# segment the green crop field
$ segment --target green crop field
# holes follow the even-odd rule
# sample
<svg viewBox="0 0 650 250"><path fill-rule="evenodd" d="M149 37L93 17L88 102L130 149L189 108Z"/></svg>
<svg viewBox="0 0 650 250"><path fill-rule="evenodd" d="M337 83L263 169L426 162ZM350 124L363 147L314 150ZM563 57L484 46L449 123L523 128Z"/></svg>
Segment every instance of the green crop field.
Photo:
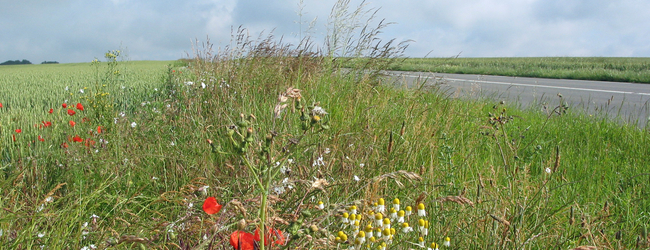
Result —
<svg viewBox="0 0 650 250"><path fill-rule="evenodd" d="M526 57L522 58L408 58L402 63L391 68L395 70L416 71L446 73L477 74L511 76L570 79L614 81L644 83L650 83L650 58L624 58L602 57Z"/></svg>
<svg viewBox="0 0 650 250"><path fill-rule="evenodd" d="M404 90L380 85L375 78L357 75L365 69L341 72L331 58L314 55L304 56L282 47L251 46L251 51L234 61L230 55L173 62L123 62L108 52L105 62L0 67L0 249L231 249L234 244L246 249L264 239L270 249L403 249L438 246L442 249L567 249L590 245L604 249L637 249L649 247L650 205L650 133L637 127L616 124L603 117L583 117L559 106L546 112L516 109L495 101L466 101L450 99L435 89ZM267 238L252 235L260 227Z"/></svg>

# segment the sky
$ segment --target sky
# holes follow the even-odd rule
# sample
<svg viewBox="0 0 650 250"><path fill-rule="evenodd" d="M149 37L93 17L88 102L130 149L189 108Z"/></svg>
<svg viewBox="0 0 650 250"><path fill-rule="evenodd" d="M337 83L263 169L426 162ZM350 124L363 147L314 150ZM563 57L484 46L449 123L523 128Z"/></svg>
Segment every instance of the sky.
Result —
<svg viewBox="0 0 650 250"><path fill-rule="evenodd" d="M172 60L194 56L194 50L209 39L215 50L230 45L232 30L242 26L253 37L270 33L287 44L297 44L301 37L309 35L318 47L323 45L331 26L330 14L336 0L273 0L188 0L182 1L160 0L156 1L134 0L0 0L0 61L26 59L34 63L45 61L57 61L61 63L89 62L96 58L102 60L105 51L121 49L128 60ZM650 57L650 0L493 0L366 0L364 9L376 9L376 20L384 19L392 24L382 30L381 40L412 41L404 55L410 57L509 57L556 56ZM348 0L351 12L361 4L361 0Z"/></svg>

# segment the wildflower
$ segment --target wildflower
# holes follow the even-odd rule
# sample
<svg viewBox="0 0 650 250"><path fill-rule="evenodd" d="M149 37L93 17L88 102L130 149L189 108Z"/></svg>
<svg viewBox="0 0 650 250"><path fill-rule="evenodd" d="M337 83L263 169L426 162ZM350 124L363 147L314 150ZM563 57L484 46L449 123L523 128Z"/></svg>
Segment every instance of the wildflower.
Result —
<svg viewBox="0 0 650 250"><path fill-rule="evenodd" d="M552 170L551 169L547 167L545 170L546 173L551 174Z"/></svg>
<svg viewBox="0 0 650 250"><path fill-rule="evenodd" d="M280 230L271 228L269 228L269 230L267 234L265 234L264 239L264 243L266 246L273 245L273 246L280 245L284 245L287 243L287 239L285 234ZM255 230L254 240L260 242L261 238L259 234L259 228Z"/></svg>
<svg viewBox="0 0 650 250"><path fill-rule="evenodd" d="M383 226L383 215L380 213L376 213L375 216L375 223L377 227L382 228Z"/></svg>
<svg viewBox="0 0 650 250"><path fill-rule="evenodd" d="M406 216L410 216L412 213L412 208L411 206L407 206L405 209L405 214Z"/></svg>
<svg viewBox="0 0 650 250"><path fill-rule="evenodd" d="M99 126L97 128L97 133L100 134L102 133L102 128L103 127Z"/></svg>
<svg viewBox="0 0 650 250"><path fill-rule="evenodd" d="M68 109L67 112L68 115L72 116L76 114L76 112L74 110L70 109Z"/></svg>
<svg viewBox="0 0 650 250"><path fill-rule="evenodd" d="M413 231L412 227L410 227L408 223L404 222L403 224L402 222L402 232L404 233L408 233L412 231Z"/></svg>
<svg viewBox="0 0 650 250"><path fill-rule="evenodd" d="M377 212L382 213L385 211L385 202L383 198L379 198L378 202L377 211Z"/></svg>
<svg viewBox="0 0 650 250"><path fill-rule="evenodd" d="M450 239L449 237L445 237L443 244L443 246L448 247L450 247Z"/></svg>
<svg viewBox="0 0 650 250"><path fill-rule="evenodd" d="M319 166L324 166L325 164L323 160L323 158L324 157L320 156L312 163L312 167Z"/></svg>
<svg viewBox="0 0 650 250"><path fill-rule="evenodd" d="M238 230L238 231L233 232L230 236L230 243L233 248L239 250L252 250L256 249L256 245L253 234Z"/></svg>
<svg viewBox="0 0 650 250"><path fill-rule="evenodd" d="M419 237L418 240L418 245L422 248L424 248L424 241L423 237Z"/></svg>
<svg viewBox="0 0 650 250"><path fill-rule="evenodd" d="M400 200L397 198L396 197L393 201L393 207L396 211L400 211Z"/></svg>
<svg viewBox="0 0 650 250"><path fill-rule="evenodd" d="M68 148L69 147L67 143L63 142L65 143L61 144L61 147L64 148Z"/></svg>
<svg viewBox="0 0 650 250"><path fill-rule="evenodd" d="M53 113L53 108L52 108L47 112L51 114Z"/></svg>
<svg viewBox="0 0 650 250"><path fill-rule="evenodd" d="M383 224L382 228L385 229L390 229L391 227L390 223L391 223L389 218L385 218L384 217Z"/></svg>
<svg viewBox="0 0 650 250"><path fill-rule="evenodd" d="M357 207L355 205L351 205L353 206L350 206L350 213L352 214L356 214L357 212Z"/></svg>
<svg viewBox="0 0 650 250"><path fill-rule="evenodd" d="M417 206L417 208L418 216L419 216L423 217L427 215L426 214L425 207L423 203L419 203Z"/></svg>
<svg viewBox="0 0 650 250"><path fill-rule="evenodd" d="M397 212L397 221L398 223L402 223L406 220L404 219L405 211L403 210L399 210L401 211Z"/></svg>
<svg viewBox="0 0 650 250"><path fill-rule="evenodd" d="M373 238L373 229L371 224L368 224L364 229L364 231L367 237L369 238Z"/></svg>
<svg viewBox="0 0 650 250"><path fill-rule="evenodd" d="M360 181L360 178L356 175L354 175L353 179L355 179L353 180L357 182Z"/></svg>
<svg viewBox="0 0 650 250"><path fill-rule="evenodd" d="M38 140L42 142L45 141L41 136L42 135L38 135Z"/></svg>
<svg viewBox="0 0 650 250"><path fill-rule="evenodd" d="M216 199L213 197L208 197L204 202L202 209L208 214L215 214L219 212L221 210L222 206L223 205L218 204Z"/></svg>
<svg viewBox="0 0 650 250"><path fill-rule="evenodd" d="M323 108L319 106L315 106L311 111L312 115L316 116L319 115L324 115L328 114Z"/></svg>
<svg viewBox="0 0 650 250"><path fill-rule="evenodd" d="M37 237L38 236L40 238L44 237L45 235L45 233L38 233Z"/></svg>
<svg viewBox="0 0 650 250"><path fill-rule="evenodd" d="M337 234L336 240L338 243L342 243L347 241L348 237L344 232L340 231Z"/></svg>
<svg viewBox="0 0 650 250"><path fill-rule="evenodd" d="M71 120L70 119L69 124L72 128L73 127L76 125L76 122L75 122Z"/></svg>
<svg viewBox="0 0 650 250"><path fill-rule="evenodd" d="M346 212L344 212L342 216L342 217L341 221L344 225L349 224L349 214Z"/></svg>
<svg viewBox="0 0 650 250"><path fill-rule="evenodd" d="M62 103L62 107L65 108L67 108L67 104L66 103Z"/></svg>
<svg viewBox="0 0 650 250"><path fill-rule="evenodd" d="M356 221L356 214L349 214L349 223L350 225L354 225Z"/></svg>
<svg viewBox="0 0 650 250"><path fill-rule="evenodd" d="M16 129L15 131L16 133L20 133L23 131L20 129Z"/></svg>
<svg viewBox="0 0 650 250"><path fill-rule="evenodd" d="M136 122L132 122L131 125L132 128L134 128L138 125L137 124Z"/></svg>
<svg viewBox="0 0 650 250"><path fill-rule="evenodd" d="M51 121L44 121L42 122L44 127L50 127L52 125Z"/></svg>
<svg viewBox="0 0 650 250"><path fill-rule="evenodd" d="M324 208L324 203L321 201L319 201L317 207L319 208L317 209L323 210Z"/></svg>
<svg viewBox="0 0 650 250"><path fill-rule="evenodd" d="M3 106L1 102L0 104L0 108L3 108ZM1 235L0 234L0 236L1 236Z"/></svg>
<svg viewBox="0 0 650 250"><path fill-rule="evenodd" d="M396 220L398 216L397 213L397 212L394 208L390 208L389 212L390 210L389 215L391 220Z"/></svg>
<svg viewBox="0 0 650 250"><path fill-rule="evenodd" d="M360 233L359 231L355 240L355 244L361 245L361 244L365 243L366 239L366 236L364 231L360 231Z"/></svg>
<svg viewBox="0 0 650 250"><path fill-rule="evenodd" d="M96 143L95 141L90 139L91 138L87 138L85 142L85 146L88 147L94 146Z"/></svg>
<svg viewBox="0 0 650 250"><path fill-rule="evenodd" d="M423 219L419 219L418 222L419 230L420 232L424 231L425 227L425 220Z"/></svg>
<svg viewBox="0 0 650 250"><path fill-rule="evenodd" d="M430 248L427 249L429 250L438 250L438 244L434 243L431 243Z"/></svg>
<svg viewBox="0 0 650 250"><path fill-rule="evenodd" d="M72 138L73 143L74 142L82 142L83 140L80 136L76 135Z"/></svg>
<svg viewBox="0 0 650 250"><path fill-rule="evenodd" d="M82 119L82 122L88 122L91 120L89 118L85 117Z"/></svg>
<svg viewBox="0 0 650 250"><path fill-rule="evenodd" d="M81 103L77 103L76 106L77 109L81 111L84 111L84 108L82 104Z"/></svg>
<svg viewBox="0 0 650 250"><path fill-rule="evenodd" d="M382 230L382 240L386 242L387 241L390 239L391 233L390 229L386 228L387 229Z"/></svg>
<svg viewBox="0 0 650 250"><path fill-rule="evenodd" d="M83 91L85 90L81 89L78 91L83 94L85 92Z"/></svg>
<svg viewBox="0 0 650 250"><path fill-rule="evenodd" d="M422 235L427 236L428 234L428 230L429 224L428 220L425 220L424 227L422 231Z"/></svg>

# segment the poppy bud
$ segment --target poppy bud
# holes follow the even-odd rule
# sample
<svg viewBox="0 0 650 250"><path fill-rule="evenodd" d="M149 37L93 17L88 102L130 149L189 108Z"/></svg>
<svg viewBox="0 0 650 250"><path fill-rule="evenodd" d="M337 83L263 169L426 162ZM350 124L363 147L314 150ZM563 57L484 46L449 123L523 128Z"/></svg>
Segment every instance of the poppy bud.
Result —
<svg viewBox="0 0 650 250"><path fill-rule="evenodd" d="M270 147L271 144L273 139L273 135L271 134L267 134L265 138L266 146L266 147Z"/></svg>
<svg viewBox="0 0 650 250"><path fill-rule="evenodd" d="M253 136L253 128L251 127L250 126L247 130L247 135L245 139L246 142L248 143L252 143L254 141Z"/></svg>
<svg viewBox="0 0 650 250"><path fill-rule="evenodd" d="M246 228L247 223L245 219L241 219L237 224L237 228L240 230L242 230Z"/></svg>
<svg viewBox="0 0 650 250"><path fill-rule="evenodd" d="M295 104L296 109L302 109L303 107L301 99L301 97L297 97L296 100L296 106Z"/></svg>

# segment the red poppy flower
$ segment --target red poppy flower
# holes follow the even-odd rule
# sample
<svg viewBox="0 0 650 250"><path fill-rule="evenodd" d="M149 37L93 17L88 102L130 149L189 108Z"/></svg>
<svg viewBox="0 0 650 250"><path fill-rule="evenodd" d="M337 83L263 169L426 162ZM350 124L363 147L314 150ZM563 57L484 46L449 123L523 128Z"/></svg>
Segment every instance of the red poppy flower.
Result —
<svg viewBox="0 0 650 250"><path fill-rule="evenodd" d="M75 135L72 140L75 142L82 142L83 140L80 136L76 135Z"/></svg>
<svg viewBox="0 0 650 250"><path fill-rule="evenodd" d="M76 122L75 122L71 120L72 121L69 121L70 126L73 127L76 125Z"/></svg>
<svg viewBox="0 0 650 250"><path fill-rule="evenodd" d="M63 103L62 106L63 108L67 108L67 104L65 103Z"/></svg>
<svg viewBox="0 0 650 250"><path fill-rule="evenodd" d="M3 108L3 106L1 102L0 104L0 108Z"/></svg>
<svg viewBox="0 0 650 250"><path fill-rule="evenodd" d="M86 139L85 144L86 147L90 147L95 145L96 142L95 141L90 139Z"/></svg>
<svg viewBox="0 0 650 250"><path fill-rule="evenodd" d="M222 207L222 205L218 204L216 199L213 197L208 197L204 202L204 203L202 207L204 211L208 214L215 214L219 212Z"/></svg>
<svg viewBox="0 0 650 250"><path fill-rule="evenodd" d="M253 250L257 249L256 244L254 240L254 236L250 233L238 230L238 231L233 232L230 236L230 243L232 247L236 250Z"/></svg>
<svg viewBox="0 0 650 250"><path fill-rule="evenodd" d="M97 128L97 133L100 134L102 133L102 128L103 127L99 126Z"/></svg>
<svg viewBox="0 0 650 250"><path fill-rule="evenodd" d="M23 131L20 129L16 129L15 131L16 133L20 133Z"/></svg>
<svg viewBox="0 0 650 250"><path fill-rule="evenodd" d="M47 112L51 114L53 113L53 109L52 108Z"/></svg>
<svg viewBox="0 0 650 250"><path fill-rule="evenodd" d="M90 121L90 119L86 117L85 116L82 120L82 122L86 122Z"/></svg>
<svg viewBox="0 0 650 250"><path fill-rule="evenodd" d="M84 109L83 105L81 103L77 103L76 108L81 111L85 110Z"/></svg>
<svg viewBox="0 0 650 250"><path fill-rule="evenodd" d="M64 142L65 143L61 144L61 147L64 148L68 148L68 144Z"/></svg>
<svg viewBox="0 0 650 250"><path fill-rule="evenodd" d="M43 142L44 140L41 136L40 134L38 137L39 142L40 141Z"/></svg>
<svg viewBox="0 0 650 250"><path fill-rule="evenodd" d="M16 139L15 134L12 134L12 138L15 143Z"/></svg>
<svg viewBox="0 0 650 250"><path fill-rule="evenodd" d="M49 121L44 121L42 122L44 127L49 127L53 124Z"/></svg>
<svg viewBox="0 0 650 250"><path fill-rule="evenodd" d="M269 228L269 231L265 234L264 239L265 237L265 245L268 246L272 244L274 245L272 246L279 245L284 245L288 242L287 241L286 237L282 231L277 229ZM259 234L259 228L255 230L254 240L258 241L262 240Z"/></svg>
<svg viewBox="0 0 650 250"><path fill-rule="evenodd" d="M73 110L72 109L68 109L67 111L68 115L72 116L76 114L77 113Z"/></svg>

